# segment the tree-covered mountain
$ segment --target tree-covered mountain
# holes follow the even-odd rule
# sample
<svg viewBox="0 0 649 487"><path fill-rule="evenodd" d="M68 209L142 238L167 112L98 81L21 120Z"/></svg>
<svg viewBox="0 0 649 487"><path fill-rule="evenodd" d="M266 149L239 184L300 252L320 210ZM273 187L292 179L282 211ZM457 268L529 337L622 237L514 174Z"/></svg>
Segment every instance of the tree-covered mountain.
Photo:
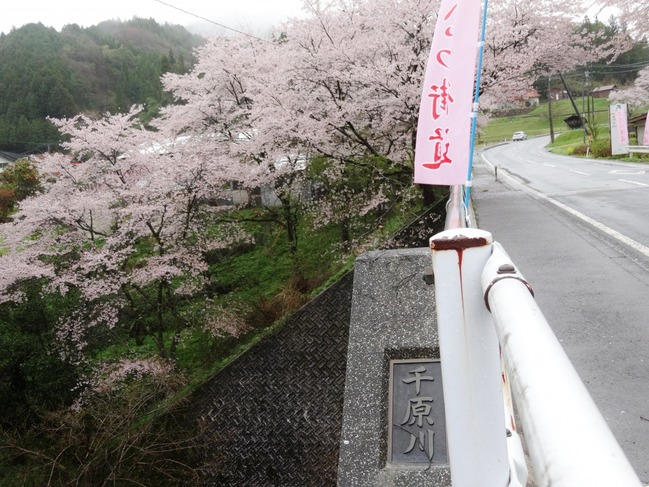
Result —
<svg viewBox="0 0 649 487"><path fill-rule="evenodd" d="M47 121L46 117L68 117L81 112L94 113L125 111L134 103L144 104L149 116L168 100L162 90L159 76L166 72L185 73L193 63L192 50L203 42L202 38L190 33L183 27L169 24L161 25L150 19L135 18L129 21L107 21L88 28L82 28L75 24L65 26L60 32L39 24L29 24L5 34L0 34L0 150L20 152L37 151L59 141L58 131Z"/></svg>

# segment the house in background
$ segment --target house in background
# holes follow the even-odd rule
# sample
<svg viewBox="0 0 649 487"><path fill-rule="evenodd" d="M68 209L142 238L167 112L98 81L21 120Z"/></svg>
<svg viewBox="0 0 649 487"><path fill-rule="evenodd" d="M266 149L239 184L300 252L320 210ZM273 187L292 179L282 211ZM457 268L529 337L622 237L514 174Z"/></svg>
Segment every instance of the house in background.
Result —
<svg viewBox="0 0 649 487"><path fill-rule="evenodd" d="M526 97L525 102L526 106L538 106L540 102L540 94L534 89L530 89L526 92L525 99Z"/></svg>
<svg viewBox="0 0 649 487"><path fill-rule="evenodd" d="M16 154L4 152L0 152L0 173L6 167L13 162L18 159L18 155Z"/></svg>
<svg viewBox="0 0 649 487"><path fill-rule="evenodd" d="M605 85L607 86L602 86L595 88L591 91L591 95L595 98L608 98L612 92L618 91L616 85Z"/></svg>
<svg viewBox="0 0 649 487"><path fill-rule="evenodd" d="M522 94L516 97L509 103L504 104L499 108L515 108L534 107L539 105L541 96L535 89L529 88Z"/></svg>
<svg viewBox="0 0 649 487"><path fill-rule="evenodd" d="M556 88L551 88L550 95L553 101L558 101L563 99L568 98L567 91L563 89L554 87Z"/></svg>

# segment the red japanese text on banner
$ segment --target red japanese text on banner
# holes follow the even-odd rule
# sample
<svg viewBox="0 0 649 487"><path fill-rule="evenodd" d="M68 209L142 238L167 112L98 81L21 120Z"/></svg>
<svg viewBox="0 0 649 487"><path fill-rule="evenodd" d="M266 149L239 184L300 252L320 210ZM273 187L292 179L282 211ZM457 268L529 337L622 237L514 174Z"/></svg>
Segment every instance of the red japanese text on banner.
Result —
<svg viewBox="0 0 649 487"><path fill-rule="evenodd" d="M481 5L480 0L442 0L425 75L419 114L415 155L415 182L421 184L450 185L463 185L467 180L471 134L471 121Z"/></svg>

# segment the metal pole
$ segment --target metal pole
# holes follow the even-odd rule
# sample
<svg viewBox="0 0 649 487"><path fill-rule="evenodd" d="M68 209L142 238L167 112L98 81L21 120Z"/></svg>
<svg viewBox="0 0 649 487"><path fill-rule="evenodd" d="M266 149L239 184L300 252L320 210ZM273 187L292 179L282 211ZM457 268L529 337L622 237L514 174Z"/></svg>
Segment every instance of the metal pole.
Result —
<svg viewBox="0 0 649 487"><path fill-rule="evenodd" d="M461 186L451 186L449 197L446 207L445 230L463 228L467 226L467 218L466 209L464 205L462 190Z"/></svg>
<svg viewBox="0 0 649 487"><path fill-rule="evenodd" d="M485 38L487 13L488 5L488 0L484 0L482 23L480 38L477 69L472 116L471 132L469 158L467 180L465 192L465 208L469 209L470 203L470 189L472 185L473 155L475 143L475 137L477 126L477 118L478 114L481 76Z"/></svg>
<svg viewBox="0 0 649 487"><path fill-rule="evenodd" d="M523 276L518 272L500 245L494 242L493 253L482 272L482 288L494 321L515 400L518 409L536 480L540 486L564 487L586 486L591 487L609 487L613 486L642 487L641 483L538 307Z"/></svg>
<svg viewBox="0 0 649 487"><path fill-rule="evenodd" d="M583 143L585 146L586 142L586 135L587 131L586 124L586 119L584 115L586 113L585 100L586 81L587 77L587 72L584 72L584 81L582 87L582 115L581 122L582 120Z"/></svg>
<svg viewBox="0 0 649 487"><path fill-rule="evenodd" d="M440 351L442 366L449 457L453 487L503 487L508 485L510 474L507 450L507 436L498 341L490 316L485 306L480 281L482 270L491 253L492 234L473 228L444 231L432 237L430 241L433 257Z"/></svg>
<svg viewBox="0 0 649 487"><path fill-rule="evenodd" d="M562 82L574 109L576 114L581 122L581 125L583 129L583 116L579 111L570 91L562 75L562 73L558 72L559 76Z"/></svg>
<svg viewBox="0 0 649 487"><path fill-rule="evenodd" d="M549 74L548 79L548 111L549 117L550 131L551 143L554 143L555 139L554 133L552 107L552 94L551 81L551 77Z"/></svg>

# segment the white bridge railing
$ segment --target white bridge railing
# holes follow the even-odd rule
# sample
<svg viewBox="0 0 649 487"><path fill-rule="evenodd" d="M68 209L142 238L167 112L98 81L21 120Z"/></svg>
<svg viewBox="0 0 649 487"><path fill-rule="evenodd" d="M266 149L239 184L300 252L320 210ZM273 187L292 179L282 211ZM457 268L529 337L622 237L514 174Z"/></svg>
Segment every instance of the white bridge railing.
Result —
<svg viewBox="0 0 649 487"><path fill-rule="evenodd" d="M447 229L430 239L435 280L435 287L451 474L453 487L524 487L528 480L526 461L517 431L510 395L512 391L537 486L568 487L641 487L641 483L588 393L536 303L530 286L503 249L487 231L465 227L461 191L457 188L452 191L447 210L459 214L447 216Z"/></svg>

